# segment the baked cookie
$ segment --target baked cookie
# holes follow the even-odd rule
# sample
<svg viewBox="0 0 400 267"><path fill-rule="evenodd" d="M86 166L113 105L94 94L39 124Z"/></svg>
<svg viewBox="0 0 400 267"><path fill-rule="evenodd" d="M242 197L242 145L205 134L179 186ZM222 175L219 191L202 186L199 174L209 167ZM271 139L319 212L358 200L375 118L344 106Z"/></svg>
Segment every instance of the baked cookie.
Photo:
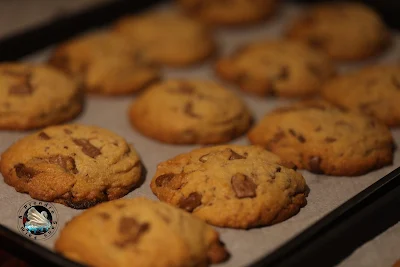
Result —
<svg viewBox="0 0 400 267"><path fill-rule="evenodd" d="M16 191L29 194L34 199L59 203L77 209L87 208L100 202L120 198L129 192L139 182L141 175L141 162L133 147L127 144L123 138L107 130L93 126L76 125L72 124L49 127L37 133L24 137L9 147L1 156L0 169L6 183L14 187Z"/></svg>
<svg viewBox="0 0 400 267"><path fill-rule="evenodd" d="M308 170L314 173L341 176L353 176L365 174L369 171L391 164L393 160L393 149L394 145L391 133L385 125L374 119L360 114L341 111L329 104L321 101L308 101L287 107L279 108L266 115L248 134L251 143L263 146L285 160L293 162L297 167Z"/></svg>
<svg viewBox="0 0 400 267"><path fill-rule="evenodd" d="M188 14L197 18L209 24L218 25L237 25L250 24L258 22L271 16L275 12L279 2L279 0L257 0L253 1L245 0L232 0L228 1L224 0L176 0L180 5Z"/></svg>
<svg viewBox="0 0 400 267"><path fill-rule="evenodd" d="M69 41L57 47L51 56L49 63L69 74L76 78L80 82L87 92L110 95L116 95L129 94L138 91L159 78L160 74L158 67L150 60L146 58L140 48L134 46L128 43L118 35L106 32L92 34Z"/></svg>
<svg viewBox="0 0 400 267"><path fill-rule="evenodd" d="M368 67L336 78L325 84L322 91L322 96L328 101L347 110L357 111L377 118L389 126L400 126L400 66L392 65L378 65Z"/></svg>
<svg viewBox="0 0 400 267"><path fill-rule="evenodd" d="M196 63L203 60L212 54L215 49L215 44L212 36L206 27L200 23L182 15L170 12L160 11L125 17L116 22L114 27L115 31L128 40L132 44L142 48L146 57L158 63L173 66L182 66Z"/></svg>
<svg viewBox="0 0 400 267"><path fill-rule="evenodd" d="M207 266L212 263L222 262L228 258L228 253L219 239L219 234L210 226L198 219L178 209L164 203L154 201L143 198L135 198L131 199L123 199L101 204L85 211L70 221L61 232L59 237L55 244L55 250L70 259L91 266L148 267L157 266L161 267L174 266L178 267L195 266Z"/></svg>
<svg viewBox="0 0 400 267"><path fill-rule="evenodd" d="M384 23L377 13L365 5L358 3L324 3L316 5L303 13L296 19L292 23L288 28L287 33L288 37L294 39L302 41L313 47L321 50L325 52L331 57L337 60L360 60L378 54L387 47L390 41L390 34Z"/></svg>
<svg viewBox="0 0 400 267"><path fill-rule="evenodd" d="M131 106L129 111L129 115L132 125L144 135L162 142L176 144L211 144L227 142L245 133L251 125L251 116L249 110L241 99L233 93L227 90L216 83L210 81L196 80L183 80L175 79L161 82L151 87L134 101Z"/></svg>
<svg viewBox="0 0 400 267"><path fill-rule="evenodd" d="M279 40L265 40L252 43L239 49L231 55L219 60L216 65L216 71L219 76L224 79L238 84L241 88L244 91L258 95L275 95L283 97L302 97L311 95L317 93L321 85L335 73L333 66L325 55L306 46L298 42L294 42Z"/></svg>
<svg viewBox="0 0 400 267"><path fill-rule="evenodd" d="M394 263L393 267L400 267L400 258L398 261Z"/></svg>
<svg viewBox="0 0 400 267"><path fill-rule="evenodd" d="M42 127L49 125L56 124L72 119L80 113L83 107L83 95L81 91L75 83L62 73L53 68L43 65L31 65L23 63L0 63L0 129L19 130L24 130Z"/></svg>
<svg viewBox="0 0 400 267"><path fill-rule="evenodd" d="M159 164L155 175L151 183L151 189L159 199L181 208L189 212L211 224L222 227L241 228L248 228L274 224L285 220L298 213L301 207L305 206L308 189L303 176L294 170L283 166L288 164L280 160L279 157L267 151L261 147L251 146L227 145L197 149L188 153L179 155L174 158Z"/></svg>

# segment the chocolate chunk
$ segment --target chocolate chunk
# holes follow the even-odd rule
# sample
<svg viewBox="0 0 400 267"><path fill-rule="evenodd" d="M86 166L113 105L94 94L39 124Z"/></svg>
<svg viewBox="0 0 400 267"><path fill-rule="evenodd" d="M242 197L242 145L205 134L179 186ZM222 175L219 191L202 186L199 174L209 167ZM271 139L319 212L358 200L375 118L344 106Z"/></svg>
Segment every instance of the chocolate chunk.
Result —
<svg viewBox="0 0 400 267"><path fill-rule="evenodd" d="M290 129L288 130L291 135L295 137L296 137L299 142L304 143L306 142L306 140L303 135L297 133L292 129Z"/></svg>
<svg viewBox="0 0 400 267"><path fill-rule="evenodd" d="M246 157L241 155L237 153L231 149L229 149L231 153L230 158L229 156L229 160L245 159L246 159Z"/></svg>
<svg viewBox="0 0 400 267"><path fill-rule="evenodd" d="M277 80L287 80L289 77L289 67L287 66L282 66L278 74L275 78Z"/></svg>
<svg viewBox="0 0 400 267"><path fill-rule="evenodd" d="M193 104L190 100L189 102L187 102L184 108L184 113L190 117L195 118L201 118L201 116L195 113L194 114L193 108Z"/></svg>
<svg viewBox="0 0 400 267"><path fill-rule="evenodd" d="M44 132L40 132L39 134L39 138L43 140L47 140L51 139L50 136L49 136Z"/></svg>
<svg viewBox="0 0 400 267"><path fill-rule="evenodd" d="M64 132L69 135L72 134L72 131L66 128L65 127Z"/></svg>
<svg viewBox="0 0 400 267"><path fill-rule="evenodd" d="M400 81L394 76L392 76L391 81L392 79L392 83L398 91L399 89L400 91Z"/></svg>
<svg viewBox="0 0 400 267"><path fill-rule="evenodd" d="M99 199L85 200L81 200L77 201L70 198L71 199L64 199L65 204L70 207L74 209L87 209L94 206L103 201L107 201L108 199L108 197L104 197L106 198Z"/></svg>
<svg viewBox="0 0 400 267"><path fill-rule="evenodd" d="M166 186L167 186L168 183L174 178L175 174L173 173L166 173L168 174L164 174L157 177L155 181L157 187Z"/></svg>
<svg viewBox="0 0 400 267"><path fill-rule="evenodd" d="M99 216L104 220L108 220L112 217L107 213L103 212L96 214Z"/></svg>
<svg viewBox="0 0 400 267"><path fill-rule="evenodd" d="M337 141L337 139L332 137L326 137L325 140L326 143L332 143L336 141Z"/></svg>
<svg viewBox="0 0 400 267"><path fill-rule="evenodd" d="M251 198L256 197L256 190L257 186L250 178L243 174L239 173L236 173L231 179L231 184L233 191L234 191L237 198L245 198L249 197Z"/></svg>
<svg viewBox="0 0 400 267"><path fill-rule="evenodd" d="M281 130L280 130L276 133L275 133L271 140L270 140L266 143L266 147L268 150L272 149L273 145L277 143L282 139L286 137L286 134Z"/></svg>
<svg viewBox="0 0 400 267"><path fill-rule="evenodd" d="M309 36L307 41L310 46L317 49L323 48L326 44L326 41L328 41L324 38L316 36Z"/></svg>
<svg viewBox="0 0 400 267"><path fill-rule="evenodd" d="M199 159L200 162L204 163L208 160L209 152L208 154L202 155Z"/></svg>
<svg viewBox="0 0 400 267"><path fill-rule="evenodd" d="M322 159L318 156L314 156L309 159L309 163L310 171L317 174L323 174L323 171L320 166L322 161Z"/></svg>
<svg viewBox="0 0 400 267"><path fill-rule="evenodd" d="M35 169L28 167L21 163L19 163L14 166L16 173L17 177L25 179L30 179L34 177L34 176L38 174L38 170L37 172Z"/></svg>
<svg viewBox="0 0 400 267"><path fill-rule="evenodd" d="M79 172L76 167L75 160L71 157L69 156L57 155L49 158L48 159L49 163L56 164L63 168L64 170L68 172L73 172L71 173L76 174Z"/></svg>
<svg viewBox="0 0 400 267"><path fill-rule="evenodd" d="M203 203L201 203L202 195L196 192L191 192L188 197L182 197L179 202L179 207L186 210L186 211L191 212Z"/></svg>
<svg viewBox="0 0 400 267"><path fill-rule="evenodd" d="M277 167L275 172L281 172L281 167L279 166Z"/></svg>
<svg viewBox="0 0 400 267"><path fill-rule="evenodd" d="M135 218L129 217L122 217L119 224L119 230L120 234L124 237L121 241L116 241L115 244L117 246L123 248L130 244L136 244L139 240L143 234L149 231L150 227L149 223L139 223Z"/></svg>
<svg viewBox="0 0 400 267"><path fill-rule="evenodd" d="M191 83L184 82L180 82L178 87L173 89L170 89L169 92L183 94L191 95L195 93L195 87L190 84Z"/></svg>
<svg viewBox="0 0 400 267"><path fill-rule="evenodd" d="M307 66L307 68L310 72L311 73L318 78L321 76L321 72L318 67L311 63L308 63Z"/></svg>
<svg viewBox="0 0 400 267"><path fill-rule="evenodd" d="M98 156L102 154L100 150L101 149L99 149L91 144L88 139L73 139L73 141L74 143L82 148L82 152L88 156L92 158L96 158Z"/></svg>

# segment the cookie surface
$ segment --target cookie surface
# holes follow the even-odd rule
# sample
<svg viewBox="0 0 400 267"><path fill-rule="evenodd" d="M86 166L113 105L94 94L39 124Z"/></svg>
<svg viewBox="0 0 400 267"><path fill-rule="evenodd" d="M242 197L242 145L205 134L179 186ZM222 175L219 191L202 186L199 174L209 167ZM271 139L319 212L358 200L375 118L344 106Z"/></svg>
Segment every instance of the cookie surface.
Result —
<svg viewBox="0 0 400 267"><path fill-rule="evenodd" d="M151 61L145 58L141 49L128 43L118 35L106 32L92 34L69 41L56 48L51 57L49 63L71 75L80 82L87 92L110 95L116 95L129 94L137 91L145 87L150 83L158 79L160 75L158 67Z"/></svg>
<svg viewBox="0 0 400 267"><path fill-rule="evenodd" d="M357 60L367 58L381 52L390 43L390 34L384 23L381 19L378 14L368 7L359 3L326 3L319 4L311 8L294 20L288 28L287 33L289 38L296 39L304 42L315 48L325 51L331 57L338 60Z"/></svg>
<svg viewBox="0 0 400 267"><path fill-rule="evenodd" d="M120 198L129 192L139 182L141 174L141 162L133 147L127 144L123 138L107 130L98 127L73 124L49 127L21 139L9 147L1 156L0 169L6 183L14 187L16 191L29 194L34 199L59 203L76 209L87 208L100 202Z"/></svg>
<svg viewBox="0 0 400 267"><path fill-rule="evenodd" d="M62 73L53 68L42 65L31 65L19 63L2 63L0 66L0 129L23 130L42 127L63 122L74 118L81 112L83 105L83 95L81 91L75 83Z"/></svg>
<svg viewBox="0 0 400 267"><path fill-rule="evenodd" d="M221 0L177 0L181 7L189 14L207 23L218 25L240 25L254 23L267 18L271 16L275 11L280 0L258 0L254 1L242 0L233 0L229 1Z"/></svg>
<svg viewBox="0 0 400 267"><path fill-rule="evenodd" d="M277 156L260 147L250 146L227 145L197 149L159 164L155 175L151 183L151 189L159 199L190 212L209 223L218 226L236 228L249 228L277 223L285 220L299 212L300 208L306 205L306 197L308 190L304 178L296 171L283 166L284 162Z"/></svg>
<svg viewBox="0 0 400 267"><path fill-rule="evenodd" d="M229 255L219 240L219 235L212 227L185 212L164 203L153 201L143 198L134 198L132 199L122 199L101 204L84 212L71 220L61 232L60 236L55 245L56 250L68 258L92 266L138 266L142 267L151 266L165 267L170 266L182 267L191 266L207 266L212 263L217 263L226 260Z"/></svg>
<svg viewBox="0 0 400 267"><path fill-rule="evenodd" d="M251 121L251 116L244 102L237 96L216 83L210 81L194 80L168 80L152 86L134 101L130 108L129 115L132 125L144 135L162 142L178 144L207 144L227 142L241 135L249 128Z"/></svg>
<svg viewBox="0 0 400 267"><path fill-rule="evenodd" d="M119 20L114 27L115 32L127 39L130 43L140 47L146 57L158 63L173 66L182 66L196 63L203 60L209 56L214 52L215 48L214 40L206 27L200 23L182 15L170 12L152 12L139 15L126 17Z"/></svg>
<svg viewBox="0 0 400 267"><path fill-rule="evenodd" d="M302 97L311 95L318 92L322 83L331 77L335 72L334 67L325 55L319 52L315 51L303 44L295 42L276 40L265 40L252 43L239 49L231 55L219 60L215 66L217 74L224 79L238 84L242 90L251 93L258 95L275 95L283 97Z"/></svg>
<svg viewBox="0 0 400 267"><path fill-rule="evenodd" d="M361 175L369 171L391 164L393 160L393 139L390 131L386 126L373 118L355 113L344 112L327 103L320 101L310 101L276 109L268 114L249 132L248 136L252 144L260 145L275 153L285 160L293 162L297 167L308 170L314 173L341 176L352 176Z"/></svg>
<svg viewBox="0 0 400 267"><path fill-rule="evenodd" d="M328 101L342 108L370 115L380 120L389 126L400 126L400 66L390 65L378 65L368 67L336 78L325 84L322 90L322 96Z"/></svg>

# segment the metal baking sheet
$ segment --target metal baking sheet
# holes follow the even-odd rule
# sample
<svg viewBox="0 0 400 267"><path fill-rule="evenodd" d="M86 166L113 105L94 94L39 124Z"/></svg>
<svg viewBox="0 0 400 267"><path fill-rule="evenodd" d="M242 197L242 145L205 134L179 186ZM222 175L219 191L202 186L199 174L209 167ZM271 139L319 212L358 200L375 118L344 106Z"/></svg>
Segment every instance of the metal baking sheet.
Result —
<svg viewBox="0 0 400 267"><path fill-rule="evenodd" d="M396 151L393 165L381 169L359 177L335 177L312 174L306 171L301 171L311 189L306 207L301 210L299 214L284 222L271 226L248 230L238 230L223 228L217 228L221 236L232 256L229 261L218 266L241 266L248 265L270 253L336 208L393 170L400 165L400 152ZM99 96L89 95L84 113L74 122L104 127L126 138L128 142L133 143L136 149L140 154L147 171L146 179L143 185L126 196L128 198L140 196L156 199L149 187L149 183L155 172L157 164L178 154L188 152L198 146L175 146L156 142L141 135L130 126L127 116L128 105L134 100L135 96L116 97L112 98ZM272 19L262 24L248 28L217 30L216 37L221 49L221 54L228 53L240 45L254 40L279 37L287 22L300 11L301 7L295 4L286 4L284 8ZM216 80L222 83L242 97L252 111L257 122L267 112L274 108L288 103L290 101L273 98L263 98L246 95L233 86L221 81L215 76L212 66L212 60L202 64L184 69L171 69L167 68L163 70L165 78L179 77L186 78L192 77ZM0 178L0 224L18 233L17 222L18 211L25 202L31 200L30 195L17 193L13 188L7 185ZM391 62L397 60L400 54L400 33L394 31L395 37L393 47L381 56L362 63L339 66L342 72L359 67L365 64L381 62ZM63 225L72 218L81 212L58 204L53 204L58 212L58 219L59 229L50 239L36 242L52 250L53 245ZM30 133L0 131L0 151L3 151L15 141ZM46 60L52 48L48 48L23 60L31 62L42 62ZM248 139L244 136L231 143L242 144L249 144ZM400 142L400 130L392 130L396 143ZM161 5L154 8L166 9L173 8L169 5Z"/></svg>

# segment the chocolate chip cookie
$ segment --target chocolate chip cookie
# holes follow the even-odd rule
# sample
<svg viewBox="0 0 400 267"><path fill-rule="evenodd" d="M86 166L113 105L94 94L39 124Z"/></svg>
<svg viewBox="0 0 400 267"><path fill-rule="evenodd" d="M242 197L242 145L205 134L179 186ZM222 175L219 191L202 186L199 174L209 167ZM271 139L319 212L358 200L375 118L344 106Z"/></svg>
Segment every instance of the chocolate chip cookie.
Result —
<svg viewBox="0 0 400 267"><path fill-rule="evenodd" d="M240 48L232 54L219 60L216 65L216 71L219 76L224 79L230 81L239 85L242 90L251 93L262 96L267 95L275 95L283 97L303 97L315 94L319 91L321 85L335 73L334 67L329 60L324 54L314 50L301 43L279 40L265 40L252 43Z"/></svg>
<svg viewBox="0 0 400 267"><path fill-rule="evenodd" d="M188 153L179 155L174 158L159 164L155 175L151 183L151 189L159 199L192 213L196 216L211 224L222 227L241 228L248 228L274 224L285 220L298 213L301 207L306 206L306 198L308 191L305 180L301 174L290 168L288 162L283 161L277 156L267 151L261 147L251 146L225 145L221 146L203 148L194 150Z"/></svg>
<svg viewBox="0 0 400 267"><path fill-rule="evenodd" d="M51 67L43 65L32 65L21 63L2 63L0 66L0 129L19 130L25 130L34 128L38 128L70 120L77 116L81 111L83 106L83 95L81 91L75 83L62 73Z"/></svg>
<svg viewBox="0 0 400 267"><path fill-rule="evenodd" d="M280 1L278 0L257 0L253 1L245 0L232 0L228 1L224 0L177 0L181 7L190 15L196 17L196 18L209 24L218 25L243 25L255 23L270 17L275 12Z"/></svg>
<svg viewBox="0 0 400 267"><path fill-rule="evenodd" d="M128 145L123 138L107 130L97 127L72 124L49 127L21 139L9 147L1 156L0 169L6 183L14 187L16 191L29 194L34 199L59 203L77 209L87 208L100 202L119 198L131 191L140 180L142 167L139 157L132 146Z"/></svg>
<svg viewBox="0 0 400 267"><path fill-rule="evenodd" d="M299 40L306 43L314 48L324 51L336 60L358 60L370 57L378 54L386 48L390 42L390 33L382 20L377 13L368 7L360 3L324 3L316 5L303 13L291 23L287 30L288 37L294 39Z"/></svg>
<svg viewBox="0 0 400 267"><path fill-rule="evenodd" d="M265 116L248 134L251 143L263 146L285 160L293 162L298 167L319 174L342 176L352 176L361 175L378 168L391 164L393 160L393 139L390 131L384 124L371 117L355 113L342 111L323 101L308 101L290 106L276 109Z"/></svg>
<svg viewBox="0 0 400 267"><path fill-rule="evenodd" d="M213 53L215 49L215 44L212 36L206 27L200 23L192 19L176 13L162 11L130 16L121 19L114 25L114 30L126 39L133 45L141 47L143 50L144 56L158 63L173 66L184 66L202 61Z"/></svg>
<svg viewBox="0 0 400 267"><path fill-rule="evenodd" d="M59 237L55 244L55 250L70 259L91 266L114 266L125 267L138 266L142 267L153 266L208 266L209 264L221 262L228 258L228 253L219 239L219 234L210 226L187 213L164 203L152 201L144 198L135 198L131 199L123 199L101 204L82 213L70 221L61 232Z"/></svg>
<svg viewBox="0 0 400 267"><path fill-rule="evenodd" d="M207 144L227 142L241 135L249 128L251 121L251 116L248 109L242 100L233 93L227 90L214 82L202 80L193 80L176 79L165 81L152 86L134 101L130 108L129 115L132 125L144 135L162 142L177 144Z"/></svg>
<svg viewBox="0 0 400 267"><path fill-rule="evenodd" d="M324 85L322 92L322 96L328 101L345 109L363 113L377 118L389 126L395 127L400 125L400 66L396 65L378 65L376 66L370 66L336 78Z"/></svg>
<svg viewBox="0 0 400 267"><path fill-rule="evenodd" d="M141 49L128 43L118 35L108 32L103 32L86 35L64 43L57 47L51 56L49 63L62 70L76 79L87 92L108 95L120 95L133 93L145 87L150 83L158 79L160 75L159 69L152 61L145 57Z"/></svg>

